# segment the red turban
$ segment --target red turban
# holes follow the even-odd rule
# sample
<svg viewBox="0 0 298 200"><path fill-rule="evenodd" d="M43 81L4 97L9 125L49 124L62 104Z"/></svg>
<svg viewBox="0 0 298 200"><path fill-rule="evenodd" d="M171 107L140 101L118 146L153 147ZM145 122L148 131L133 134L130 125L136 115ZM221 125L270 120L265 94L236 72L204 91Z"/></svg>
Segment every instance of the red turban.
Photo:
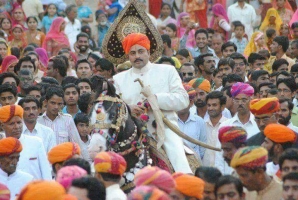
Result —
<svg viewBox="0 0 298 200"><path fill-rule="evenodd" d="M141 46L142 46L148 50L150 50L150 41L147 36L141 33L132 33L128 35L123 39L122 44L123 48L125 53L128 54L132 46L136 45L137 44Z"/></svg>
<svg viewBox="0 0 298 200"><path fill-rule="evenodd" d="M205 184L203 180L199 178L192 175L190 175L179 173L174 173L173 176L175 180L176 184L176 190L177 190L181 193L189 197L194 197L197 199L203 199L203 195L204 189Z"/></svg>
<svg viewBox="0 0 298 200"><path fill-rule="evenodd" d="M280 108L280 106L278 98L274 97L270 98L255 99L250 101L250 111L255 115L269 114L272 113L277 112Z"/></svg>
<svg viewBox="0 0 298 200"><path fill-rule="evenodd" d="M11 137L8 137L1 140L0 141L0 156L7 156L17 152L18 153L22 151L22 146L19 140L15 138Z"/></svg>
<svg viewBox="0 0 298 200"><path fill-rule="evenodd" d="M170 173L157 167L155 167L147 166L135 174L134 182L137 187L143 185L151 185L156 187L168 193L172 191L175 187L175 182L173 178Z"/></svg>
<svg viewBox="0 0 298 200"><path fill-rule="evenodd" d="M124 158L120 155L116 153L112 152L102 152L97 154L94 160L94 164L95 170L96 172L113 174L116 175L123 175L124 171L125 172L127 165L127 164Z"/></svg>
<svg viewBox="0 0 298 200"><path fill-rule="evenodd" d="M218 137L220 142L223 143L231 142L232 143L243 143L246 141L247 137L247 133L242 127L234 126L224 126L219 129L219 133Z"/></svg>
<svg viewBox="0 0 298 200"><path fill-rule="evenodd" d="M58 145L52 148L48 153L48 159L51 164L60 163L58 162L63 162L71 158L75 155L80 155L81 150L78 144L70 142L66 142Z"/></svg>
<svg viewBox="0 0 298 200"><path fill-rule="evenodd" d="M0 200L10 200L10 192L6 185L0 183Z"/></svg>
<svg viewBox="0 0 298 200"><path fill-rule="evenodd" d="M271 140L276 143L283 143L290 142L294 143L296 140L296 133L289 128L283 125L279 124L268 124L264 130L264 135Z"/></svg>
<svg viewBox="0 0 298 200"><path fill-rule="evenodd" d="M5 123L11 120L14 116L18 116L22 118L23 118L23 108L21 106L17 105L6 105L8 106L4 106L0 108L0 122L4 122Z"/></svg>

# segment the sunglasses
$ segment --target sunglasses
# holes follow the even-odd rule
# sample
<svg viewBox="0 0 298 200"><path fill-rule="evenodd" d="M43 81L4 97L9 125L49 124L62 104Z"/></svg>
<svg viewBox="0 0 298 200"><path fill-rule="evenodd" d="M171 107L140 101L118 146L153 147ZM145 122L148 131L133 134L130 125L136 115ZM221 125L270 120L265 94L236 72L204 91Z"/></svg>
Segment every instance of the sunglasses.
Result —
<svg viewBox="0 0 298 200"><path fill-rule="evenodd" d="M187 73L183 72L182 75L184 76L188 75L189 76L193 76L194 73L190 72Z"/></svg>

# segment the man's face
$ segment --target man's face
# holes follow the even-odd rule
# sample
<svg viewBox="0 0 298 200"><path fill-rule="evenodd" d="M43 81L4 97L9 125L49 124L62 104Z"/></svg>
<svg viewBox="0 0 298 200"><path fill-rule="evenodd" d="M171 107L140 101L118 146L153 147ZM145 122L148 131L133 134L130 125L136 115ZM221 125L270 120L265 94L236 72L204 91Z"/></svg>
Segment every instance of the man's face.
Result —
<svg viewBox="0 0 298 200"><path fill-rule="evenodd" d="M237 150L238 149L234 146L235 145L229 142L226 143L221 143L221 148L223 151L223 157L225 161L226 161L229 166L230 164L230 163L234 155Z"/></svg>
<svg viewBox="0 0 298 200"><path fill-rule="evenodd" d="M268 138L267 137L263 140L265 141L260 145L263 147L266 149L267 149L268 153L268 160L270 161L274 161L272 160L276 157L275 155L274 146L275 148L275 143Z"/></svg>
<svg viewBox="0 0 298 200"><path fill-rule="evenodd" d="M270 89L267 85L266 86L262 86L260 89L259 94L260 94L260 98L267 98L268 92Z"/></svg>
<svg viewBox="0 0 298 200"><path fill-rule="evenodd" d="M76 199L85 200L91 200L88 197L88 193L87 189L83 188L79 188L77 187L71 186L68 192L68 194L70 194L76 197L78 198Z"/></svg>
<svg viewBox="0 0 298 200"><path fill-rule="evenodd" d="M29 75L19 75L20 83L20 88L25 90L29 88L29 87L33 85L34 80L33 79L33 75L31 74Z"/></svg>
<svg viewBox="0 0 298 200"><path fill-rule="evenodd" d="M269 77L269 75L267 74L263 75L262 75L257 79L256 84L258 86L262 83L269 83L270 82Z"/></svg>
<svg viewBox="0 0 298 200"><path fill-rule="evenodd" d="M78 78L87 78L91 77L92 73L92 72L91 68L88 63L80 63L77 68L77 71L76 71Z"/></svg>
<svg viewBox="0 0 298 200"><path fill-rule="evenodd" d="M14 105L16 103L17 99L11 92L4 92L0 94L0 103L2 106L9 105Z"/></svg>
<svg viewBox="0 0 298 200"><path fill-rule="evenodd" d="M222 38L223 37L217 36L215 37L213 37L212 40L212 47L214 50L216 54L220 54L221 52L221 48L224 42Z"/></svg>
<svg viewBox="0 0 298 200"><path fill-rule="evenodd" d="M75 20L73 19L77 18L77 7L72 8L71 10L67 15L67 16L69 19L70 20Z"/></svg>
<svg viewBox="0 0 298 200"><path fill-rule="evenodd" d="M278 115L275 113L270 113L272 114L267 114L255 115L255 120L257 124L259 129L261 130L259 131L263 131L267 125L277 123L278 121Z"/></svg>
<svg viewBox="0 0 298 200"><path fill-rule="evenodd" d="M212 33L208 33L208 46L211 47L212 46L212 42L213 34Z"/></svg>
<svg viewBox="0 0 298 200"><path fill-rule="evenodd" d="M91 93L92 91L90 85L86 82L80 82L78 85L78 86L80 89L80 95L87 93Z"/></svg>
<svg viewBox="0 0 298 200"><path fill-rule="evenodd" d="M142 68L148 63L150 55L149 51L147 49L140 45L136 44L137 45L132 46L128 55L130 61L133 67L138 68L136 69L140 69Z"/></svg>
<svg viewBox="0 0 298 200"><path fill-rule="evenodd" d="M58 113L64 104L63 102L63 98L56 95L53 95L49 100L45 100L45 101L47 104L47 108L46 112L54 116L57 116L58 114Z"/></svg>
<svg viewBox="0 0 298 200"><path fill-rule="evenodd" d="M291 53L293 57L293 58L297 58L298 56L298 48L295 46L297 45L291 44L290 49L291 49Z"/></svg>
<svg viewBox="0 0 298 200"><path fill-rule="evenodd" d="M288 71L288 65L286 64L282 64L282 65L278 67L277 71L279 72L284 71Z"/></svg>
<svg viewBox="0 0 298 200"><path fill-rule="evenodd" d="M244 94L240 94L236 96L233 99L233 101L236 107L238 112L242 114L247 114L245 113L249 112L249 103L251 98L248 96Z"/></svg>
<svg viewBox="0 0 298 200"><path fill-rule="evenodd" d="M56 78L58 73L58 70L53 68L53 63L54 62L50 61L48 63L46 75L50 77Z"/></svg>
<svg viewBox="0 0 298 200"><path fill-rule="evenodd" d="M229 46L225 48L222 53L224 58L226 58L230 56L231 54L236 52L233 46Z"/></svg>
<svg viewBox="0 0 298 200"><path fill-rule="evenodd" d="M236 170L236 171L239 176L239 180L240 179L244 187L249 191L253 191L258 189L258 184L256 184L256 180L260 179L259 178L257 175L257 172L253 172L245 169L241 167L237 167Z"/></svg>
<svg viewBox="0 0 298 200"><path fill-rule="evenodd" d="M35 123L39 114L39 110L38 107L35 102L31 101L33 102L23 103L23 107L24 111L23 117L25 122L30 123Z"/></svg>
<svg viewBox="0 0 298 200"><path fill-rule="evenodd" d="M233 108L234 104L233 99L232 98L228 96L226 91L224 91L223 93L224 97L225 95L227 99L226 104L226 108L230 110Z"/></svg>
<svg viewBox="0 0 298 200"><path fill-rule="evenodd" d="M208 41L207 36L205 33L198 33L195 39L196 39L196 44L199 49L202 49L208 45Z"/></svg>
<svg viewBox="0 0 298 200"><path fill-rule="evenodd" d="M258 69L263 70L265 65L265 60L256 60L252 65L252 70L254 71Z"/></svg>
<svg viewBox="0 0 298 200"><path fill-rule="evenodd" d="M180 70L180 71L182 74L184 81L185 79L190 80L194 78L195 78L196 74L195 75L195 70L194 66L182 66Z"/></svg>
<svg viewBox="0 0 298 200"><path fill-rule="evenodd" d="M199 108L201 107L205 107L206 106L206 102L205 102L206 100L207 92L205 92L205 91L198 88L196 90L196 96L197 94L195 101L195 106Z"/></svg>
<svg viewBox="0 0 298 200"><path fill-rule="evenodd" d="M83 123L78 123L76 126L80 135L80 136L85 137L88 135L89 135L90 131L89 126L89 124Z"/></svg>
<svg viewBox="0 0 298 200"><path fill-rule="evenodd" d="M34 72L34 67L32 63L33 62L28 61L24 61L24 63L23 61L20 67L20 71L22 69L26 69L30 71L31 74L35 73Z"/></svg>
<svg viewBox="0 0 298 200"><path fill-rule="evenodd" d="M283 194L282 192L283 198L285 200L297 200L298 198L298 181L296 180L291 180L287 179L287 181L286 179L284 183L283 181Z"/></svg>
<svg viewBox="0 0 298 200"><path fill-rule="evenodd" d="M8 156L4 156L0 157L0 168L5 172L10 175L11 174L13 174L16 170L17 164L19 160L20 155L21 154L16 152Z"/></svg>
<svg viewBox="0 0 298 200"><path fill-rule="evenodd" d="M244 61L242 60L244 59L234 59L235 63L235 65L233 71L233 72L241 77L245 76L245 68L246 66Z"/></svg>
<svg viewBox="0 0 298 200"><path fill-rule="evenodd" d="M298 162L297 160L293 160L285 159L281 167L280 166L281 170L281 176L283 177L292 172L296 172L297 174L298 170Z"/></svg>
<svg viewBox="0 0 298 200"><path fill-rule="evenodd" d="M205 72L205 73L210 75L211 74L214 72L215 68L215 60L213 56L206 56L205 58L204 56L204 61L203 65L199 66L201 70Z"/></svg>
<svg viewBox="0 0 298 200"><path fill-rule="evenodd" d="M239 193L236 188L235 184L231 183L230 184L226 184L221 186L217 189L216 196L217 196L217 200L242 200L243 198Z"/></svg>
<svg viewBox="0 0 298 200"><path fill-rule="evenodd" d="M220 72L221 72L222 76L222 78L226 77L227 75L232 73L232 68L228 65L222 65L218 67Z"/></svg>
<svg viewBox="0 0 298 200"><path fill-rule="evenodd" d="M8 84L17 86L17 83L15 79L11 77L6 77L5 79L4 77L3 84L8 83Z"/></svg>
<svg viewBox="0 0 298 200"><path fill-rule="evenodd" d="M77 88L71 87L69 88L67 88L64 92L64 100L66 104L67 105L69 106L76 105L78 101L79 95L79 94L76 89Z"/></svg>
<svg viewBox="0 0 298 200"><path fill-rule="evenodd" d="M280 83L278 86L278 98L281 99L285 99L292 100L293 96L294 98L294 92L293 94L289 87L285 84L284 83Z"/></svg>
<svg viewBox="0 0 298 200"><path fill-rule="evenodd" d="M39 60L36 55L35 55L32 54L27 56L31 57L31 59L34 63L37 68L39 65Z"/></svg>
<svg viewBox="0 0 298 200"><path fill-rule="evenodd" d="M84 53L88 50L89 46L88 38L86 37L79 37L77 42L78 48L82 54L83 53Z"/></svg>
<svg viewBox="0 0 298 200"><path fill-rule="evenodd" d="M220 104L220 100L218 99L208 99L207 104L207 111L210 117L211 118L215 118L219 116L219 114L220 116L224 107L224 104L222 107Z"/></svg>
<svg viewBox="0 0 298 200"><path fill-rule="evenodd" d="M206 182L205 181L204 191L203 200L216 200L216 198L214 192L215 188L215 184L210 183Z"/></svg>
<svg viewBox="0 0 298 200"><path fill-rule="evenodd" d="M273 41L271 45L270 46L271 53L274 57L276 55L279 49L279 46L277 42Z"/></svg>
<svg viewBox="0 0 298 200"><path fill-rule="evenodd" d="M33 97L37 99L39 102L41 97L41 92L37 90L33 90L29 92L28 95Z"/></svg>
<svg viewBox="0 0 298 200"><path fill-rule="evenodd" d="M286 101L280 104L280 109L278 113L279 114L279 118L278 122L281 124L285 125L286 127L289 123L291 118L291 112L288 106L288 102Z"/></svg>
<svg viewBox="0 0 298 200"><path fill-rule="evenodd" d="M13 137L17 139L19 139L22 133L23 127L23 123L22 118L18 116L13 116L10 121L3 123L2 124L2 129L4 130L6 137Z"/></svg>

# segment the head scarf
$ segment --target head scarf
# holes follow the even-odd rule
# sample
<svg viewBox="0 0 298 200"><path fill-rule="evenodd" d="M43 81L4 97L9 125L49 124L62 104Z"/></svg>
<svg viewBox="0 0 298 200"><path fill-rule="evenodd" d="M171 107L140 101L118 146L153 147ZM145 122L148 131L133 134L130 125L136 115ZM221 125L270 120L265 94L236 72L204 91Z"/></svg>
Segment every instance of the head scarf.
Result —
<svg viewBox="0 0 298 200"><path fill-rule="evenodd" d="M181 27L181 19L186 16L190 16L189 13L185 12L183 12L179 14L177 18L177 28Z"/></svg>
<svg viewBox="0 0 298 200"><path fill-rule="evenodd" d="M248 57L251 53L253 53L257 51L257 40L261 38L260 37L264 35L264 33L262 32L256 31L258 32L254 32L251 37L251 38L246 46L244 51L244 55Z"/></svg>
<svg viewBox="0 0 298 200"><path fill-rule="evenodd" d="M28 184L22 189L20 194L17 198L17 200L34 200L32 199L41 200L63 200L66 194L65 190L58 182L52 181L36 180L38 181L33 181Z"/></svg>
<svg viewBox="0 0 298 200"><path fill-rule="evenodd" d="M23 108L21 106L17 105L6 105L8 106L4 106L0 108L0 122L1 122L5 123L9 121L15 116L20 116L18 117L23 118Z"/></svg>
<svg viewBox="0 0 298 200"><path fill-rule="evenodd" d="M60 44L63 44L67 46L70 46L69 41L66 35L63 31L60 31L60 28L63 22L65 22L64 18L60 17L58 17L53 20L53 21L49 31L47 34L42 46L42 48L46 49L47 43L49 40L53 40Z"/></svg>
<svg viewBox="0 0 298 200"><path fill-rule="evenodd" d="M134 182L136 186L149 185L154 186L168 193L172 191L175 187L175 185L176 185L174 180L170 173L157 167L146 166L146 167L142 169L138 172L136 173L134 178Z"/></svg>
<svg viewBox="0 0 298 200"><path fill-rule="evenodd" d="M137 187L133 190L131 192L128 197L128 200L142 200L146 199L147 200L169 200L171 199L166 193L161 190L157 189L156 187L150 186L139 186L141 187Z"/></svg>
<svg viewBox="0 0 298 200"><path fill-rule="evenodd" d="M81 151L79 145L75 143L70 142L66 142L58 145L52 148L48 153L48 159L51 164L60 163L58 162L63 162L71 158L75 155L80 155L81 153Z"/></svg>
<svg viewBox="0 0 298 200"><path fill-rule="evenodd" d="M189 197L194 197L197 199L203 199L204 188L205 184L203 180L199 178L192 175L190 175L179 173L174 173L173 176L175 180L176 184L176 190L177 190L181 193Z"/></svg>
<svg viewBox="0 0 298 200"><path fill-rule="evenodd" d="M48 60L49 60L46 50L43 48L36 48L35 51L39 56L39 60L45 69L48 65Z"/></svg>
<svg viewBox="0 0 298 200"><path fill-rule="evenodd" d="M247 138L247 134L246 130L241 127L235 126L224 126L219 129L218 139L219 138L220 143L225 143L229 142L234 144L245 143Z"/></svg>
<svg viewBox="0 0 298 200"><path fill-rule="evenodd" d="M10 192L6 185L5 185L1 183L0 184L0 200L10 200Z"/></svg>
<svg viewBox="0 0 298 200"><path fill-rule="evenodd" d="M279 124L270 124L266 126L264 130L264 135L269 139L276 143L283 143L290 142L294 143L296 141L296 137L297 137L295 132L289 128L283 125Z"/></svg>
<svg viewBox="0 0 298 200"><path fill-rule="evenodd" d="M298 8L293 15L289 23L290 27L291 27L294 22L298 22Z"/></svg>
<svg viewBox="0 0 298 200"><path fill-rule="evenodd" d="M107 173L117 175L123 175L124 171L125 172L127 165L127 164L124 158L120 155L114 152L101 152L97 154L94 159L94 167L96 172L103 173Z"/></svg>
<svg viewBox="0 0 298 200"><path fill-rule="evenodd" d="M7 137L0 140L0 156L8 156L14 153L18 153L22 151L22 146L19 140L15 138L11 137Z"/></svg>
<svg viewBox="0 0 298 200"><path fill-rule="evenodd" d="M234 84L233 84L231 88L231 94L233 98L240 94L244 94L250 97L253 96L254 92L254 88L248 84L246 83L238 82Z"/></svg>
<svg viewBox="0 0 298 200"><path fill-rule="evenodd" d="M246 146L248 147L241 148L235 153L231 161L231 167L235 168L239 167L243 167L249 169L253 169L261 167L263 167L266 165L268 158L268 153L266 149L262 147L258 146Z"/></svg>
<svg viewBox="0 0 298 200"><path fill-rule="evenodd" d="M150 41L148 37L144 34L140 33L132 33L128 35L123 39L122 44L123 48L125 53L128 54L132 46L136 45L137 44L143 47L148 50L150 50Z"/></svg>
<svg viewBox="0 0 298 200"><path fill-rule="evenodd" d="M277 112L280 108L280 106L278 98L274 97L270 98L254 99L250 101L250 110L252 113L252 114L256 115L269 114Z"/></svg>
<svg viewBox="0 0 298 200"><path fill-rule="evenodd" d="M218 3L217 3L212 6L212 10L213 14L220 18L220 19L224 19L228 22L226 23L229 23L229 21L226 10L223 6L224 5L222 5ZM213 15L210 23L210 28L212 28L214 24L215 19Z"/></svg>
<svg viewBox="0 0 298 200"><path fill-rule="evenodd" d="M2 64L2 73L7 72L7 69L13 64L18 62L18 58L13 55L8 55L10 56L6 56L3 61Z"/></svg>
<svg viewBox="0 0 298 200"><path fill-rule="evenodd" d="M65 166L60 169L57 174L56 181L62 185L65 189L68 189L71 185L72 181L75 179L80 178L88 174L87 173L84 169L83 169L77 166Z"/></svg>
<svg viewBox="0 0 298 200"><path fill-rule="evenodd" d="M184 88L187 92L189 97L189 100L194 100L196 96L196 92L194 88L187 84L183 84Z"/></svg>
<svg viewBox="0 0 298 200"><path fill-rule="evenodd" d="M211 91L211 87L210 83L207 79L201 78L195 78L188 82L188 85L192 86L195 89L199 88L199 89L203 90L208 93Z"/></svg>
<svg viewBox="0 0 298 200"><path fill-rule="evenodd" d="M282 23L283 23L281 18L279 14L278 15L278 11L274 8L269 8L271 9L268 9L265 17L259 29L261 31L265 31L266 29L269 25L269 20L271 16L272 18L272 16L276 18L275 21L275 25L277 33L279 33L279 30Z"/></svg>
<svg viewBox="0 0 298 200"><path fill-rule="evenodd" d="M26 17L25 13L23 9L20 5L19 5L15 7L12 12L11 16L12 26L16 25L18 24L22 26L22 28L26 30L26 27L25 29L24 25L26 21ZM15 20L17 19L14 18L14 14L17 10L21 10L23 14L23 18L21 22L21 23Z"/></svg>

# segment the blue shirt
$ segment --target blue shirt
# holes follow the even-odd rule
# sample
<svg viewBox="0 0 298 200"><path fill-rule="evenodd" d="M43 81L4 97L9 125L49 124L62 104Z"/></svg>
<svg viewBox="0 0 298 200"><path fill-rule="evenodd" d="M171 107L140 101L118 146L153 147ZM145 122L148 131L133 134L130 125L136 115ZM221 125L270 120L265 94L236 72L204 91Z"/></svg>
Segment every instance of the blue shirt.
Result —
<svg viewBox="0 0 298 200"><path fill-rule="evenodd" d="M42 27L45 28L47 34L49 32L51 25L53 21L57 16L56 14L54 17L50 18L50 17L46 15L46 16L43 17L42 22Z"/></svg>
<svg viewBox="0 0 298 200"><path fill-rule="evenodd" d="M87 6L79 6L77 12L78 10L78 19L87 18L89 18L90 14L92 14L92 13L91 9Z"/></svg>
<svg viewBox="0 0 298 200"><path fill-rule="evenodd" d="M97 28L98 26L98 47L101 48L103 40L105 36L109 29L110 25L108 22L105 26L98 25Z"/></svg>
<svg viewBox="0 0 298 200"><path fill-rule="evenodd" d="M247 44L248 44L248 40L244 37L243 36L242 40L239 40L235 37L229 40L234 43L237 47L237 52L243 54Z"/></svg>
<svg viewBox="0 0 298 200"><path fill-rule="evenodd" d="M67 114L69 114L67 110L67 106L64 106L63 110L62 108L62 113ZM72 117L75 118L76 114L81 113L81 111L79 109L78 112Z"/></svg>
<svg viewBox="0 0 298 200"><path fill-rule="evenodd" d="M193 48L189 48L190 53L191 53L193 58L198 57L200 55L201 55L200 49L197 47ZM215 53L213 49L209 47L207 47L208 49L207 48L207 53L212 53L215 57Z"/></svg>
<svg viewBox="0 0 298 200"><path fill-rule="evenodd" d="M123 8L122 7L118 2L116 2L112 3L109 7L109 9L116 8L117 8L117 11L113 14L109 16L108 17L109 22L113 23L114 21L118 16L118 15Z"/></svg>

